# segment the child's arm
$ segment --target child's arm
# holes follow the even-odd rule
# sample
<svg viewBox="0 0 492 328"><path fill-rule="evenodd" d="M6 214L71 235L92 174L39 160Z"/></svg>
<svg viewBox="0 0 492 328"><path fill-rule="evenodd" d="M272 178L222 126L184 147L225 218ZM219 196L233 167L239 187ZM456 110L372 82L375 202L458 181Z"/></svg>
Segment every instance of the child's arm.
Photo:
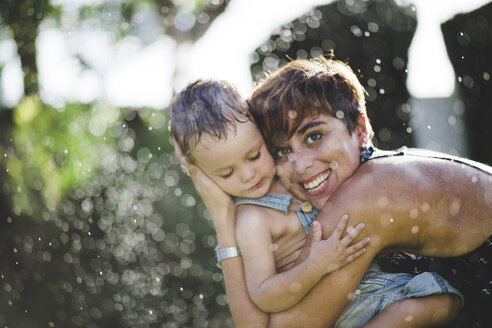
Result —
<svg viewBox="0 0 492 328"><path fill-rule="evenodd" d="M461 304L459 297L454 294L440 294L417 298L411 298L396 302L387 307L364 326L362 328L388 328L397 327L401 328L426 327L441 327L449 323L455 318L459 311Z"/></svg>
<svg viewBox="0 0 492 328"><path fill-rule="evenodd" d="M305 261L289 270L281 273L277 273L274 257L274 248L268 219L264 217L269 214L263 208L256 206L240 206L241 211L236 212L237 217L236 236L242 254L248 290L250 296L254 303L262 310L266 312L277 312L285 310L299 302L323 276L338 269L359 257L366 251L364 247L369 242L369 238L365 238L354 245L350 245L364 227L361 223L349 233L341 239L347 223L347 217L343 217L330 237L325 240L321 240L321 229L318 222L313 222L313 239L310 253Z"/></svg>

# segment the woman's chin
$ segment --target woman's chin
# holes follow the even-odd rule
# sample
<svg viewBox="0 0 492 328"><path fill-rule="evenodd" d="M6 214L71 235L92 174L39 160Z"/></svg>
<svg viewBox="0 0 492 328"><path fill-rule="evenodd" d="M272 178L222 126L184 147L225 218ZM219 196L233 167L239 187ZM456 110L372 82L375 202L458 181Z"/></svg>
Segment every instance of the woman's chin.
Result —
<svg viewBox="0 0 492 328"><path fill-rule="evenodd" d="M312 200L311 201L312 204L315 208L320 209L325 205L329 198L330 198L331 194L330 195L322 196Z"/></svg>

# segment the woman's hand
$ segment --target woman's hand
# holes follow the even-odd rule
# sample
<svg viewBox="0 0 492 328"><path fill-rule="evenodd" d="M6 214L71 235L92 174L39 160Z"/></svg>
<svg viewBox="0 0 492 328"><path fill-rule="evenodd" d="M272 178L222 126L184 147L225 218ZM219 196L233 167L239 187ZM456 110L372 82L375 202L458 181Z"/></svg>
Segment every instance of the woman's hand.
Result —
<svg viewBox="0 0 492 328"><path fill-rule="evenodd" d="M186 167L193 182L194 186L211 215L215 229L219 235L219 231L225 229L225 226L234 228L235 207L231 196L226 193L197 166L191 163L181 150L173 138L173 143L175 148L176 156L179 162ZM187 173L185 168L184 170L186 174Z"/></svg>
<svg viewBox="0 0 492 328"><path fill-rule="evenodd" d="M340 220L330 237L323 241L320 223L314 220L312 227L313 235L309 257L316 265L320 265L325 274L332 272L339 269L363 255L367 249L363 248L370 242L370 238L367 237L353 244L353 242L364 228L364 224L360 223L352 229L342 238L342 235L346 228L348 216L344 215Z"/></svg>

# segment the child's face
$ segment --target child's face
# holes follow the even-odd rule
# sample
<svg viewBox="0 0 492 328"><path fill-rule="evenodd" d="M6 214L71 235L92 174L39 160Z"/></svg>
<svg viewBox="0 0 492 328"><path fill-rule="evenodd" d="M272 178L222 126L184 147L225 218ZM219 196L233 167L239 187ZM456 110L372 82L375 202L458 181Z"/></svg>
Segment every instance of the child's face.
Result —
<svg viewBox="0 0 492 328"><path fill-rule="evenodd" d="M262 136L255 124L249 121L245 123L237 123L236 132L230 131L226 139L218 141L209 135L203 136L197 146L191 149L190 154L195 163L199 167L228 194L238 197L258 198L264 196L269 190L273 181L275 172L275 167L273 159L267 149Z"/></svg>

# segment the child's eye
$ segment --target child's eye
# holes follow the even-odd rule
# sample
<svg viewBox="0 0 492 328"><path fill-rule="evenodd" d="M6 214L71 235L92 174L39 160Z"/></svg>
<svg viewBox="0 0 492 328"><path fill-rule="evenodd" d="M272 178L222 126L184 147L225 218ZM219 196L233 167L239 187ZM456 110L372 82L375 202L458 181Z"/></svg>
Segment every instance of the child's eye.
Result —
<svg viewBox="0 0 492 328"><path fill-rule="evenodd" d="M322 138L322 134L318 132L314 132L307 135L306 140L307 143L309 144L313 144L318 142Z"/></svg>
<svg viewBox="0 0 492 328"><path fill-rule="evenodd" d="M223 175L220 175L221 178L226 179L230 177L231 175L232 177L233 172L232 170L227 173Z"/></svg>
<svg viewBox="0 0 492 328"><path fill-rule="evenodd" d="M254 161L260 158L261 155L261 151L258 151L254 156L249 159L250 161Z"/></svg>

